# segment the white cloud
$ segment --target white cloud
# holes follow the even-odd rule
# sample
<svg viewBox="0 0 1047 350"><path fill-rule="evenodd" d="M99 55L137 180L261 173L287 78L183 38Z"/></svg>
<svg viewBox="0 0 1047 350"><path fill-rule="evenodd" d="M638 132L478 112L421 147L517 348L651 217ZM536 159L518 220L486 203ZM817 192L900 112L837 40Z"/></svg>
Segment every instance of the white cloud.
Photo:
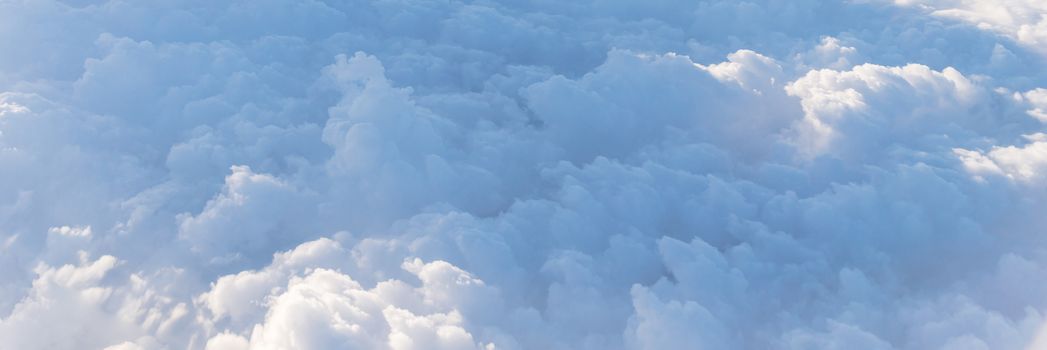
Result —
<svg viewBox="0 0 1047 350"><path fill-rule="evenodd" d="M1047 4L1036 0L1018 0L996 1L974 0L895 0L899 5L910 6L916 5L927 8L933 15L962 20L975 25L979 28L998 32L1046 55L1047 53L1043 48L1047 41Z"/></svg>
<svg viewBox="0 0 1047 350"><path fill-rule="evenodd" d="M89 347L122 349L127 348L155 347L158 343L154 337L166 337L173 334L187 315L186 303L174 301L158 295L147 279L137 275L125 277L127 281L111 284L104 281L114 279L112 272L120 263L114 256L103 256L92 261L82 252L80 264L74 265L70 264L57 267L41 265L36 268L37 275L27 296L16 305L8 316L0 320L0 342L7 345L24 348L62 348ZM41 329L47 329L47 336L27 336Z"/></svg>
<svg viewBox="0 0 1047 350"><path fill-rule="evenodd" d="M194 250L210 261L218 263L257 258L260 254L267 256L271 247L281 247L295 241L294 237L308 235L308 227L295 223L309 208L308 195L297 190L293 186L266 174L256 174L247 166L233 166L221 193L207 203L198 215L183 214L179 216L179 237L190 242Z"/></svg>
<svg viewBox="0 0 1047 350"><path fill-rule="evenodd" d="M477 342L471 333L464 328L464 315L498 311L491 308L491 301L498 295L486 293L484 283L452 265L440 261L424 263L417 259L404 262L404 268L422 281L421 286L414 287L400 280L389 280L378 283L373 289L366 289L350 277L334 270L319 268L287 274L298 259L311 257L303 256L334 242L326 240L306 243L285 255L281 255L265 270L255 273L242 273L221 278L213 290L202 297L209 309L218 316L228 314L235 318L253 319L258 324L240 324L249 334L241 336L230 333L219 333L208 341L208 346L242 346L249 343L251 348L265 349L276 348L324 349L335 347L355 347L399 349L471 349L494 348ZM234 308L253 307L267 308L265 313L246 314ZM268 276L267 287L260 287L258 277Z"/></svg>
<svg viewBox="0 0 1047 350"><path fill-rule="evenodd" d="M814 70L789 85L786 91L801 99L805 117L795 127L791 141L809 157L825 154L832 154L850 159L872 161L893 147L900 147L934 151L941 147L962 142L983 131L987 137L996 133L994 129L1015 121L1003 110L993 110L992 97L985 87L952 68L935 71L926 66L912 64L901 67L887 67L865 63L848 71Z"/></svg>
<svg viewBox="0 0 1047 350"><path fill-rule="evenodd" d="M1043 180L1047 173L1047 135L1040 133L1027 135L1028 143L1022 147L1012 146L996 146L986 152L982 152L956 148L955 152L962 161L966 169L974 175L1002 175L1015 180L1033 183Z"/></svg>
<svg viewBox="0 0 1047 350"><path fill-rule="evenodd" d="M884 1L582 1L227 1L34 0L0 2L0 346L0 348L197 349L653 349L657 348L824 349L1033 348L1043 340L1047 284L1036 282L1047 266L1043 236L1047 165L1047 71L1043 58L1045 9L1039 2L952 0Z"/></svg>
<svg viewBox="0 0 1047 350"><path fill-rule="evenodd" d="M91 237L91 230L90 226L76 227L64 226L59 227L53 227L47 230L49 233L63 236L80 237Z"/></svg>
<svg viewBox="0 0 1047 350"><path fill-rule="evenodd" d="M1028 115L1042 122L1047 123L1047 89L1039 88L1026 92L1020 95L1032 106L1027 112Z"/></svg>

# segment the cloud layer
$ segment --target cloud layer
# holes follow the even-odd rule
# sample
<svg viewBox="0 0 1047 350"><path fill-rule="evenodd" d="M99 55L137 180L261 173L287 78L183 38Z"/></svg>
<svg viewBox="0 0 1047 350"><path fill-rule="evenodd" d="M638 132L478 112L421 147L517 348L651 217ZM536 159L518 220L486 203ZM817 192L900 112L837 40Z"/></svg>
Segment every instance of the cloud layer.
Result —
<svg viewBox="0 0 1047 350"><path fill-rule="evenodd" d="M1036 349L1047 348L1047 242L1043 238L1047 169L1047 9L1037 1L661 1L372 1L17 0L0 2L0 148L0 282L0 347L70 349Z"/></svg>

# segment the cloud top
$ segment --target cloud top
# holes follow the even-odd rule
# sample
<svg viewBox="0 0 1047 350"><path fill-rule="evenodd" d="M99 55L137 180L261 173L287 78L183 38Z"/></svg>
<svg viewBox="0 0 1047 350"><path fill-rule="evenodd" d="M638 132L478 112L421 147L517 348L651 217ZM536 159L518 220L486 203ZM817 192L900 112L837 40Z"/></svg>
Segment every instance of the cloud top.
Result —
<svg viewBox="0 0 1047 350"><path fill-rule="evenodd" d="M1045 338L1047 255L1041 233L1047 204L1047 137L1042 130L1047 117L1047 8L1035 1L669 1L654 3L600 0L571 3L547 1L207 1L34 0L0 2L0 105L0 175L0 348L101 349L842 349L1039 349Z"/></svg>

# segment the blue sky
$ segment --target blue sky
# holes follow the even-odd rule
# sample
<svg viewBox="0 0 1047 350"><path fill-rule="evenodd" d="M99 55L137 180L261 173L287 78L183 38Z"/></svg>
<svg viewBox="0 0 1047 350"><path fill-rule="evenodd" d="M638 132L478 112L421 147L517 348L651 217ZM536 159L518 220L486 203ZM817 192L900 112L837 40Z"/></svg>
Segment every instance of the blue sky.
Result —
<svg viewBox="0 0 1047 350"><path fill-rule="evenodd" d="M0 348L37 349L943 349L1047 349L1047 219L1047 3L1036 0L659 1L259 0L0 0Z"/></svg>

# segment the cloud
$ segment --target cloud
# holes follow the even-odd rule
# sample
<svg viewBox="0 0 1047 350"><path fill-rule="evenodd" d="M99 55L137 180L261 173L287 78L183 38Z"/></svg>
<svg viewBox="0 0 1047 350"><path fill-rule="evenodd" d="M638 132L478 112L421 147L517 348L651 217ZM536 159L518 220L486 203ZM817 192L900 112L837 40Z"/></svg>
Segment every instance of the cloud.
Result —
<svg viewBox="0 0 1047 350"><path fill-rule="evenodd" d="M36 268L36 277L26 297L15 305L10 314L0 321L0 342L13 346L31 348L72 348L80 346L121 349L154 348L161 344L153 337L161 337L171 333L188 315L187 303L174 301L159 295L146 279L137 275L126 277L126 281L115 285L105 282L121 262L112 256L104 256L91 260L85 253L81 253L80 263L54 267L42 264ZM25 336L46 327L52 335L47 337Z"/></svg>
<svg viewBox="0 0 1047 350"><path fill-rule="evenodd" d="M307 234L308 232L294 232L295 229L304 230L308 228L291 220L305 216L309 209L308 193L303 193L290 185L269 175L253 173L248 166L233 166L221 193L207 203L201 212L195 215L182 214L177 217L179 224L179 238L189 241L193 251L214 262L226 262L256 258L260 254L267 258L270 248L284 246L297 240L293 236Z"/></svg>
<svg viewBox="0 0 1047 350"><path fill-rule="evenodd" d="M266 269L274 287L265 294L247 298L230 295L229 283L239 286L238 290L248 293L263 291L255 283L248 285L260 274L245 274L223 277L207 299L209 308L220 316L229 312L230 306L247 302L261 303L267 307L266 313L255 315L249 338L226 333L219 334L208 341L208 347L248 345L252 348L282 348L321 349L335 347L355 347L405 349L427 348L450 349L477 349L493 347L479 344L463 326L463 313L492 312L497 310L469 310L468 303L489 308L490 297L483 282L445 262L424 263L417 259L404 262L403 268L418 277L423 283L416 288L400 280L389 280L378 283L373 289L367 290L349 276L325 268L309 269L303 277L271 275L307 251L332 242L322 240L308 243L298 248L285 260L276 261ZM234 311L231 315L235 319L245 315Z"/></svg>
<svg viewBox="0 0 1047 350"><path fill-rule="evenodd" d="M821 70L812 71L789 85L786 90L792 95L800 98L804 111L803 121L798 124L793 142L802 144L798 147L810 157L832 152L850 160L873 156L886 145L920 148L933 147L936 140L920 140L937 135L957 135L963 140L971 137L962 135L972 129L990 132L994 126L1007 123L1006 116L995 113L977 113L988 105L989 93L955 69L949 68L939 72L920 65L909 65L902 67L887 67L865 64L847 71Z"/></svg>
<svg viewBox="0 0 1047 350"><path fill-rule="evenodd" d="M0 342L0 348L199 349L767 349L1008 349L1035 348L1045 339L1044 228L1047 98L1042 5L1027 1L669 1L653 3L601 0L568 3L549 1L208 1L36 0L0 2L0 134Z"/></svg>
<svg viewBox="0 0 1047 350"><path fill-rule="evenodd" d="M1027 135L1028 143L1022 147L1012 146L997 146L987 152L981 152L963 149L955 149L956 154L962 160L965 167L970 172L979 176L986 175L1000 175L1017 181L1030 182L1041 180L1045 171L1044 167L1047 166L1047 142L1047 135L1039 134Z"/></svg>
<svg viewBox="0 0 1047 350"><path fill-rule="evenodd" d="M1040 2L1034 1L1009 1L1003 2L971 0L931 1L896 0L895 2L907 6L918 5L930 10L933 15L962 20L975 25L979 28L994 31L1012 38L1029 47L1042 52L1043 45L1047 39L1047 20L1044 16L1047 6Z"/></svg>

